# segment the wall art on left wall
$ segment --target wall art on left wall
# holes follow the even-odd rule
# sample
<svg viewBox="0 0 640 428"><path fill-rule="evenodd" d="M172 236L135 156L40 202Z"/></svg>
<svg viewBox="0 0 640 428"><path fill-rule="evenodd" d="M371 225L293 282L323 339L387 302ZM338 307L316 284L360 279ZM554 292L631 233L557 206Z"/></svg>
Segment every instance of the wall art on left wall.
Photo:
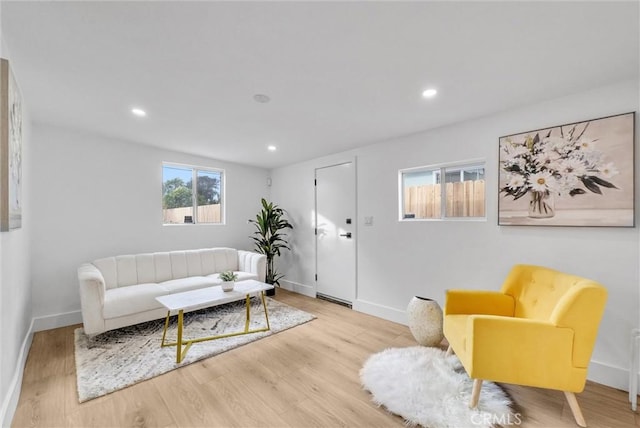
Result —
<svg viewBox="0 0 640 428"><path fill-rule="evenodd" d="M22 224L22 158L23 130L22 101L20 92L8 60L0 58L0 201L0 231L7 231L20 228Z"/></svg>

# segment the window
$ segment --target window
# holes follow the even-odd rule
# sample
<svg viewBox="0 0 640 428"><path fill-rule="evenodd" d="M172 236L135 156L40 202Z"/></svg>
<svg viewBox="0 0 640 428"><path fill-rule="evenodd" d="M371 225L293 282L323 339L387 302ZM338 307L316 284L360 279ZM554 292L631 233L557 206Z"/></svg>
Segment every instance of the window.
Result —
<svg viewBox="0 0 640 428"><path fill-rule="evenodd" d="M399 174L400 188L400 220L485 217L485 172L484 163L476 163L462 165L449 165L434 167L425 167L401 170ZM442 186L442 177L444 177L444 192Z"/></svg>
<svg viewBox="0 0 640 428"><path fill-rule="evenodd" d="M182 165L163 164L163 183L162 187L163 197L163 224L192 224L196 223L219 224L223 223L223 185L224 175L223 171Z"/></svg>

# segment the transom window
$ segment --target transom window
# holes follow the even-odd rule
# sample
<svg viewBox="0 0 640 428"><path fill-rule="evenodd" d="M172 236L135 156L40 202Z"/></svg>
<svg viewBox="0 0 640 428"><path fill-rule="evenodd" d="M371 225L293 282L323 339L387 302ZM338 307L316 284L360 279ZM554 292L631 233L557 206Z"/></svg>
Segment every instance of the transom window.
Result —
<svg viewBox="0 0 640 428"><path fill-rule="evenodd" d="M163 163L163 183L162 187L163 203L163 224L192 224L201 223L212 224L224 224L223 213L223 190L224 172L220 170L203 168L191 166Z"/></svg>
<svg viewBox="0 0 640 428"><path fill-rule="evenodd" d="M484 161L472 164L458 165L449 165L433 167L422 167L403 170L399 171L400 203L400 220L442 219L449 218L485 217L485 172ZM444 176L444 186L441 185Z"/></svg>

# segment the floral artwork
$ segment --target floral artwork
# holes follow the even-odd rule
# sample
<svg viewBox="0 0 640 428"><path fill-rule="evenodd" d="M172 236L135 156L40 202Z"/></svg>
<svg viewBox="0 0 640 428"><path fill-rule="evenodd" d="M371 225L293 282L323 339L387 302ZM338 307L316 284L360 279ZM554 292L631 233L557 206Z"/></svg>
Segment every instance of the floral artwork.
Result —
<svg viewBox="0 0 640 428"><path fill-rule="evenodd" d="M0 219L0 230L4 231L21 228L22 219L22 112L22 103L19 89L7 60L2 59L0 66L0 86L2 87L1 106L0 110L6 111L7 122L1 124L2 132L2 140L0 146L1 159L3 163L0 169L3 175L0 179L1 186L0 191L1 200Z"/></svg>
<svg viewBox="0 0 640 428"><path fill-rule="evenodd" d="M634 112L625 114L507 136L500 138L499 225L521 224L526 225L582 226L634 226L633 172Z"/></svg>

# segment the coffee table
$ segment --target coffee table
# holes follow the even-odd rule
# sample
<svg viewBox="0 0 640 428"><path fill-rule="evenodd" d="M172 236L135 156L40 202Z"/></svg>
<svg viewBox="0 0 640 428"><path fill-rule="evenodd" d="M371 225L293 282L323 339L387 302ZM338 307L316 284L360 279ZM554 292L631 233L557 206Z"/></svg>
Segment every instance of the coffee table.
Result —
<svg viewBox="0 0 640 428"><path fill-rule="evenodd" d="M270 327L264 291L274 289L272 285L253 280L237 281L233 290L225 293L219 285L206 288L156 297L157 301L161 303L168 310L162 338L161 347L176 346L177 352L176 362L180 363L184 358L190 346L194 343L247 334L269 331ZM244 330L213 336L189 339L183 339L183 316L186 312L220 305L245 299L246 317ZM265 314L266 327L252 330L249 329L250 319L250 301L251 295L260 295ZM177 312L178 321L176 342L167 343L165 340L171 314Z"/></svg>

